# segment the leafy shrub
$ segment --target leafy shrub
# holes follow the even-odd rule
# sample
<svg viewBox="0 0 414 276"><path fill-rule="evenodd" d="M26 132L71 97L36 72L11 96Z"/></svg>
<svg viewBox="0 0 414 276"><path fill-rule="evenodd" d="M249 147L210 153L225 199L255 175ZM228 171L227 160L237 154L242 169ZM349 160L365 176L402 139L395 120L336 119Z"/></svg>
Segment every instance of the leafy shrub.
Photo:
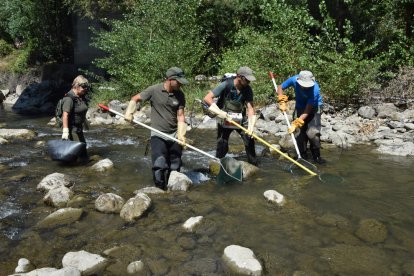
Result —
<svg viewBox="0 0 414 276"><path fill-rule="evenodd" d="M0 39L0 57L3 57L9 54L13 51L13 47L5 41L2 39Z"/></svg>
<svg viewBox="0 0 414 276"><path fill-rule="evenodd" d="M180 67L185 71L187 76L191 76L205 52L204 41L199 34L200 30L196 22L196 9L199 1L193 0L174 1L170 0L163 1L162 5L155 5L150 1L142 0L133 13L126 15L124 20L112 20L107 22L112 28L108 31L103 30L98 32L94 45L110 55L96 60L95 64L99 67L105 69L111 76L111 80L117 83L126 91L133 93L163 79L168 68L174 66ZM180 16L170 16L176 14Z"/></svg>

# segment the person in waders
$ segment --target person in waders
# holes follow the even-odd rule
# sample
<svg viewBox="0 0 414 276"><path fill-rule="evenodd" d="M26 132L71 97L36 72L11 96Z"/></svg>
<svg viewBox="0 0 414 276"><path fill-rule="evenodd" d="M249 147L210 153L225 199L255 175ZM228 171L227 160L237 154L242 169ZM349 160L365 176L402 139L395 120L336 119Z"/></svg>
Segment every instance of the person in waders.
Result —
<svg viewBox="0 0 414 276"><path fill-rule="evenodd" d="M172 171L180 171L182 163L181 157L183 148L186 142L185 136L187 128L184 115L185 101L185 96L180 87L189 83L185 76L183 70L177 67L171 67L166 72L165 78L164 82L149 87L132 97L125 112L125 120L132 121L136 108L136 103L150 101L151 105L151 112L150 116L151 122L151 127L176 138L182 142L178 143L163 136L155 132L151 132L151 137L150 141L152 156L152 170L154 183L156 187L166 190L170 173Z"/></svg>
<svg viewBox="0 0 414 276"><path fill-rule="evenodd" d="M76 141L85 143L85 147L84 148L79 155L79 159L81 163L86 163L90 160L86 149L86 140L83 131L83 126L87 124L86 115L88 108L88 103L86 98L86 94L90 91L91 87L89 81L82 75L78 75L73 81L71 90L65 96L62 101L62 139L67 140Z"/></svg>
<svg viewBox="0 0 414 276"><path fill-rule="evenodd" d="M293 117L294 120L288 130L289 134L296 132L295 136L300 153L303 159L308 159L307 150L308 140L310 144L310 149L314 163L323 164L327 161L321 158L320 148L321 148L320 138L321 134L321 126L322 98L320 94L320 88L318 83L313 75L310 71L305 70L291 77L284 81L278 88L278 93L276 96L278 97L279 109L283 112L285 112L287 108L288 96L283 94L283 91L290 87L294 88L296 102Z"/></svg>
<svg viewBox="0 0 414 276"><path fill-rule="evenodd" d="M239 68L235 77L228 78L211 91L210 90L204 98L204 102L209 106L209 110L220 118L217 125L217 139L216 158L222 158L228 153L228 141L231 133L234 129L239 133L244 143L249 164L257 165L257 159L255 149L255 141L251 136L253 133L255 123L257 119L253 104L253 92L249 82L256 80L253 70L245 66ZM228 119L232 120L241 125L247 125L248 133L243 132L243 131L229 122ZM213 99L218 97L217 104Z"/></svg>

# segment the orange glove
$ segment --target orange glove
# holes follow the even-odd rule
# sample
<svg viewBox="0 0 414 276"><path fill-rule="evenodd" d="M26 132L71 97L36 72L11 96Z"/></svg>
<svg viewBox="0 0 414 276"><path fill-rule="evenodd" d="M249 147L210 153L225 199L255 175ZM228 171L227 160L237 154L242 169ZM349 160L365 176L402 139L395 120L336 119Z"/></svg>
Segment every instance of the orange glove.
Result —
<svg viewBox="0 0 414 276"><path fill-rule="evenodd" d="M278 95L278 99L279 109L283 112L284 112L288 109L287 108L288 97L289 96L281 94L283 95Z"/></svg>
<svg viewBox="0 0 414 276"><path fill-rule="evenodd" d="M288 129L288 133L290 134L294 132L297 128L299 128L303 127L304 123L304 121L302 119L298 118L296 119L292 122L290 129L289 127Z"/></svg>

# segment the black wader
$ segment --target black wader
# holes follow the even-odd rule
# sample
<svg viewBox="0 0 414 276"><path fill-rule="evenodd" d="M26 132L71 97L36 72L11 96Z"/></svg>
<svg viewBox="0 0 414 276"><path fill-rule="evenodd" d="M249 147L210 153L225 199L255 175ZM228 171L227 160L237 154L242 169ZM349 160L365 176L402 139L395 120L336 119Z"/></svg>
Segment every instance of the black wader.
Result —
<svg viewBox="0 0 414 276"><path fill-rule="evenodd" d="M320 150L321 146L320 142L321 120L321 108L317 107L311 112L305 120L304 126L302 127L297 135L295 135L298 147L301 155L304 159L308 158L307 151L307 143L309 142L310 146L310 150L314 161L318 163L324 163L324 160L320 156ZM294 119L299 117L304 111L304 109L295 109Z"/></svg>
<svg viewBox="0 0 414 276"><path fill-rule="evenodd" d="M161 189L165 190L167 189L168 179L171 171L180 171L182 163L181 159L182 153L182 146L175 142L171 140L165 140L157 136L151 136L151 148L152 166L153 178L155 186Z"/></svg>

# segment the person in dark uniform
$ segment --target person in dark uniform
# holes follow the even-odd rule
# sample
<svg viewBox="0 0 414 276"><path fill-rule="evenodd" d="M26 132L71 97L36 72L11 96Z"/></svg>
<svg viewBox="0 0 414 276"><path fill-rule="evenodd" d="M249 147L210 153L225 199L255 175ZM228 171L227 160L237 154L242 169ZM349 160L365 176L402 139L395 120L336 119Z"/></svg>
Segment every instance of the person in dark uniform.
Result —
<svg viewBox="0 0 414 276"><path fill-rule="evenodd" d="M83 129L84 124L87 124L86 119L86 115L88 108L88 103L85 97L91 87L87 79L83 76L79 74L74 80L72 84L72 88L66 95L63 99L62 108L62 121L63 125L62 132L62 140L68 140L77 141L85 143L85 147L83 151L79 154L80 162L87 163L89 159L86 148L86 141L84 136Z"/></svg>
<svg viewBox="0 0 414 276"><path fill-rule="evenodd" d="M172 171L180 171L182 163L181 159L183 146L185 146L185 136L187 128L184 115L185 101L185 96L180 86L189 83L184 74L183 70L177 67L172 67L167 70L164 82L149 87L132 97L125 112L125 120L132 121L136 108L136 103L150 101L151 105L151 127L180 140L180 144L155 132L151 132L151 137L150 141L152 156L152 170L154 183L156 187L166 190L170 173Z"/></svg>
<svg viewBox="0 0 414 276"><path fill-rule="evenodd" d="M252 89L249 85L251 81L255 81L254 72L247 65L239 68L235 77L231 77L221 83L214 89L208 92L203 101L208 105L211 112L219 117L217 128L217 140L216 157L222 158L228 153L228 141L231 133L234 129L239 133L244 143L249 164L257 165L257 159L255 149L255 144L254 139L250 136L253 132L255 123L257 119L253 104L253 93ZM242 130L231 124L228 120L233 120L241 125L247 124L248 133L243 132ZM214 98L219 98L215 104Z"/></svg>

